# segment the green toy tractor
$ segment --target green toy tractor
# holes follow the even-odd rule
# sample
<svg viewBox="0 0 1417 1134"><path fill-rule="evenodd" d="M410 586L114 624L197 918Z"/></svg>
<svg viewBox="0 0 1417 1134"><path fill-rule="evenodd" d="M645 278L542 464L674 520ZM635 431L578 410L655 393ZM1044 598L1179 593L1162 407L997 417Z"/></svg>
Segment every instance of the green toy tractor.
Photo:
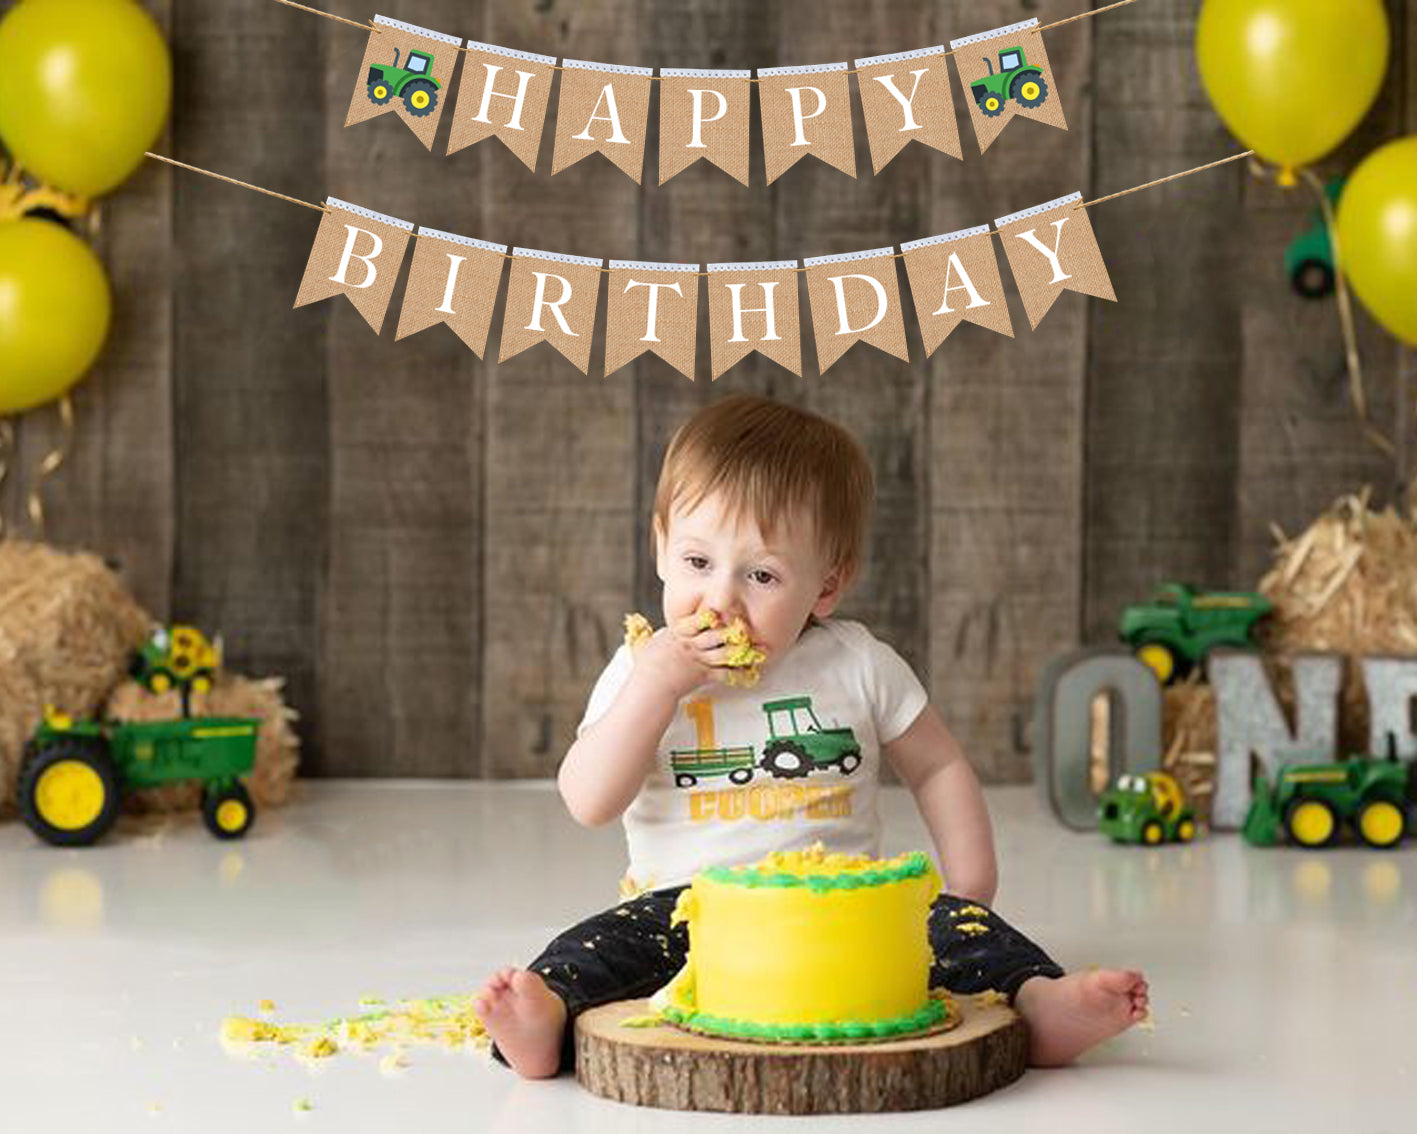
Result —
<svg viewBox="0 0 1417 1134"><path fill-rule="evenodd" d="M1323 299L1334 291L1336 282L1332 247L1321 209L1315 209L1312 214L1310 227L1287 246L1284 255L1284 270L1293 290L1300 296L1310 299ZM1330 205L1335 211L1345 182L1344 178L1335 178L1326 183L1324 191Z"/></svg>
<svg viewBox="0 0 1417 1134"><path fill-rule="evenodd" d="M1273 785L1262 773L1257 774L1252 790L1252 800L1242 831L1245 840L1253 846L1273 846L1284 837L1298 846L1309 848L1329 847L1337 842L1342 825L1347 823L1366 845L1384 850L1400 842L1409 827L1408 802L1411 788L1409 767L1397 760L1391 741L1389 757L1354 756L1339 762L1284 765Z"/></svg>
<svg viewBox="0 0 1417 1134"><path fill-rule="evenodd" d="M202 718L137 723L77 722L47 706L44 719L26 745L19 778L19 802L24 821L41 839L61 847L93 844L107 832L117 817L122 790L147 787L196 778L204 783L202 814L208 829L220 840L243 837L255 816L251 799L240 778L254 768L258 718Z"/></svg>
<svg viewBox="0 0 1417 1134"><path fill-rule="evenodd" d="M1255 592L1196 591L1180 583L1164 583L1150 602L1126 607L1119 623L1119 636L1132 647L1139 659L1151 669L1165 686L1205 659L1211 649L1223 646L1246 648L1254 647L1253 630L1257 623L1274 609L1268 599Z"/></svg>
<svg viewBox="0 0 1417 1134"><path fill-rule="evenodd" d="M413 117L423 117L433 112L437 104L441 83L432 76L434 57L426 52L410 50L403 66L399 66L399 50L395 47L393 65L371 65L366 79L368 98L377 105L384 105L394 98L402 98L407 112Z"/></svg>
<svg viewBox="0 0 1417 1134"><path fill-rule="evenodd" d="M1186 803L1183 791L1172 776L1163 772L1119 775L1112 788L1103 793L1099 801L1099 830L1117 842L1154 845L1169 841L1190 842L1196 834L1195 812Z"/></svg>
<svg viewBox="0 0 1417 1134"><path fill-rule="evenodd" d="M1040 69L1029 65L1021 47L1012 47L999 51L999 70L995 72L992 58L984 58L989 70L988 76L972 84L971 89L979 109L987 116L996 117L1002 113L1008 99L1013 98L1021 107L1032 108L1043 103L1048 96L1048 88Z"/></svg>
<svg viewBox="0 0 1417 1134"><path fill-rule="evenodd" d="M853 772L861 763L860 745L850 727L824 728L815 716L810 697L801 696L762 703L771 737L764 745L760 766L777 778L796 778L805 776L817 769L836 765L844 775Z"/></svg>

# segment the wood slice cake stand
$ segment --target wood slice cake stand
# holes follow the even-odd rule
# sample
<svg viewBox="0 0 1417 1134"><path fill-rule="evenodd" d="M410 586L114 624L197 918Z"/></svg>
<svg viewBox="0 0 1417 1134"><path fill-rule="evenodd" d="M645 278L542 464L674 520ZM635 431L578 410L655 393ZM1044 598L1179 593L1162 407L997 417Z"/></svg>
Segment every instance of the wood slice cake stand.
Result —
<svg viewBox="0 0 1417 1134"><path fill-rule="evenodd" d="M621 1020L650 1012L647 1000L621 1001L584 1012L576 1021L577 1078L592 1093L621 1102L667 1109L798 1115L894 1111L944 1107L985 1095L1018 1079L1026 1068L1028 1045L1026 1025L1011 1007L986 995L953 998L963 1020L953 1029L916 1038L868 1043L807 1045L755 1043L695 1035L668 1025L623 1028Z"/></svg>

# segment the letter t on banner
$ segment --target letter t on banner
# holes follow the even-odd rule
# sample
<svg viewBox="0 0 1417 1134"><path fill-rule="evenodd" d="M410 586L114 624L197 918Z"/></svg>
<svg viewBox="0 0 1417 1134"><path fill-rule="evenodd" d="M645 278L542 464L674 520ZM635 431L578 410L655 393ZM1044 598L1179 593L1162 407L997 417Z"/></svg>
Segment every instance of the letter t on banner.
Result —
<svg viewBox="0 0 1417 1134"><path fill-rule="evenodd" d="M995 221L1032 328L1036 327L1063 290L1072 290L1115 302L1116 298L1086 210L1079 207L1082 193L1076 193L1012 214Z"/></svg>
<svg viewBox="0 0 1417 1134"><path fill-rule="evenodd" d="M414 225L332 198L326 198L327 211L321 221L294 305L298 307L344 293L376 333L379 333Z"/></svg>
<svg viewBox="0 0 1417 1134"><path fill-rule="evenodd" d="M483 356L506 256L507 247L420 226L408 280L403 297L396 336L396 341L440 323L446 323L480 360Z"/></svg>
<svg viewBox="0 0 1417 1134"><path fill-rule="evenodd" d="M547 341L583 372L588 375L592 339L599 294L601 260L514 247L502 333L499 360L503 362L538 342Z"/></svg>
<svg viewBox="0 0 1417 1134"><path fill-rule="evenodd" d="M447 149L448 155L495 135L530 169L535 170L554 72L555 57L516 51L469 40Z"/></svg>
<svg viewBox="0 0 1417 1134"><path fill-rule="evenodd" d="M819 373L824 373L854 342L863 341L903 360L909 359L892 246L880 249L804 259L818 358Z"/></svg>
<svg viewBox="0 0 1417 1134"><path fill-rule="evenodd" d="M800 377L802 373L799 308L795 260L771 262L711 263L707 266L710 317L711 379L716 380L721 374L755 349Z"/></svg>
<svg viewBox="0 0 1417 1134"><path fill-rule="evenodd" d="M692 382L694 378L699 282L697 264L661 263L610 260L604 375L608 377L648 349L659 356Z"/></svg>
<svg viewBox="0 0 1417 1134"><path fill-rule="evenodd" d="M448 89L460 56L461 39L381 16L375 16L344 127L348 127L394 110L431 152ZM247 77L252 82L261 81L255 75Z"/></svg>

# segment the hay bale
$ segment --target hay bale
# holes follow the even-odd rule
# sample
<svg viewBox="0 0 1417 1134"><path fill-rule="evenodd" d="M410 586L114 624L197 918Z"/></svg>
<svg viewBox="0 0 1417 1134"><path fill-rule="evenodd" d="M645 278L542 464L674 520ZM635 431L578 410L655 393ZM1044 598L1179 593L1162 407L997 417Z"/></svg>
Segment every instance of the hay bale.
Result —
<svg viewBox="0 0 1417 1134"><path fill-rule="evenodd" d="M255 768L245 781L257 807L277 806L286 801L299 763L299 743L291 724L299 714L283 702L284 677L253 679L222 672L209 692L191 695L191 711L194 716L234 716L260 718ZM182 714L181 697L176 690L161 694L151 693L135 681L128 680L119 685L107 702L104 714L117 721L149 721L174 719ZM194 781L126 793L127 809L139 812L164 812L195 808L200 802L201 786Z"/></svg>
<svg viewBox="0 0 1417 1134"><path fill-rule="evenodd" d="M129 657L150 632L152 621L114 575L94 554L68 553L40 544L10 539L0 541L0 815L13 815L22 747L42 719L43 707L48 702L77 717L95 714L116 682L126 674Z"/></svg>

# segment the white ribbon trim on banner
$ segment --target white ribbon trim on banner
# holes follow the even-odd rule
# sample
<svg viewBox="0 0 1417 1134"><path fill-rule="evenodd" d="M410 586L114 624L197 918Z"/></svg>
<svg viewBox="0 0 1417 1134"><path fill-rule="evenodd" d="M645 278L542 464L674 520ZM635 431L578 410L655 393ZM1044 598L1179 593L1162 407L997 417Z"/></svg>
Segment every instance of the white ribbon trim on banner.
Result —
<svg viewBox="0 0 1417 1134"><path fill-rule="evenodd" d="M944 45L939 45L919 49L856 59L853 64L858 70L875 65L905 61L926 56L944 53L946 49Z"/></svg>
<svg viewBox="0 0 1417 1134"><path fill-rule="evenodd" d="M415 224L389 216L331 197L327 197L325 203L330 206L349 211L364 217L404 229L411 232L415 229Z"/></svg>
<svg viewBox="0 0 1417 1134"><path fill-rule="evenodd" d="M811 74L840 71L845 71L849 68L847 62L831 63L764 68L758 68L756 72L759 78L766 76L786 76L802 74Z"/></svg>
<svg viewBox="0 0 1417 1134"><path fill-rule="evenodd" d="M547 251L513 247L513 256L517 257L532 258L570 264L594 266L598 268L602 265L602 259L589 257L577 256Z"/></svg>
<svg viewBox="0 0 1417 1134"><path fill-rule="evenodd" d="M654 68L639 67L580 60L564 59L562 63L563 67L569 69L581 69L620 74L653 76Z"/></svg>
<svg viewBox="0 0 1417 1134"><path fill-rule="evenodd" d="M961 240L991 231L990 226L982 225L902 243L899 247L903 253L917 248Z"/></svg>
<svg viewBox="0 0 1417 1134"><path fill-rule="evenodd" d="M685 68L659 68L660 78L673 77L715 79L721 78L748 79L752 77L752 69L732 70Z"/></svg>
<svg viewBox="0 0 1417 1134"><path fill-rule="evenodd" d="M691 272L697 274L700 268L698 264L650 262L631 260L612 260L608 262L610 270L669 271Z"/></svg>
<svg viewBox="0 0 1417 1134"><path fill-rule="evenodd" d="M858 261L889 256L894 256L894 246L839 254L835 254L804 258L802 262L805 269L820 265L851 261Z"/></svg>
<svg viewBox="0 0 1417 1134"><path fill-rule="evenodd" d="M1036 17L1028 20L1023 21L989 31L978 33L950 41L950 50L956 50L960 47L1005 35L1012 34L1037 27L1039 21Z"/></svg>
<svg viewBox="0 0 1417 1134"><path fill-rule="evenodd" d="M555 66L557 56L548 56L471 40L466 40L466 49L492 53L513 58Z"/></svg>
<svg viewBox="0 0 1417 1134"><path fill-rule="evenodd" d="M796 260L769 262L743 262L711 263L707 265L707 272L713 273L717 272L769 270L778 271L789 269L795 270L797 266Z"/></svg>
<svg viewBox="0 0 1417 1134"><path fill-rule="evenodd" d="M1057 207L1082 200L1081 192L1075 192L1070 195L1028 208L995 220L995 227L1000 229L1006 225L1015 221L1056 209Z"/></svg>
<svg viewBox="0 0 1417 1134"><path fill-rule="evenodd" d="M505 254L507 246L457 234L420 226L416 232L419 237L433 237L462 245Z"/></svg>
<svg viewBox="0 0 1417 1134"><path fill-rule="evenodd" d="M388 27L457 46L461 46L462 42L461 38L434 31L391 18L375 15L374 22Z"/></svg>

